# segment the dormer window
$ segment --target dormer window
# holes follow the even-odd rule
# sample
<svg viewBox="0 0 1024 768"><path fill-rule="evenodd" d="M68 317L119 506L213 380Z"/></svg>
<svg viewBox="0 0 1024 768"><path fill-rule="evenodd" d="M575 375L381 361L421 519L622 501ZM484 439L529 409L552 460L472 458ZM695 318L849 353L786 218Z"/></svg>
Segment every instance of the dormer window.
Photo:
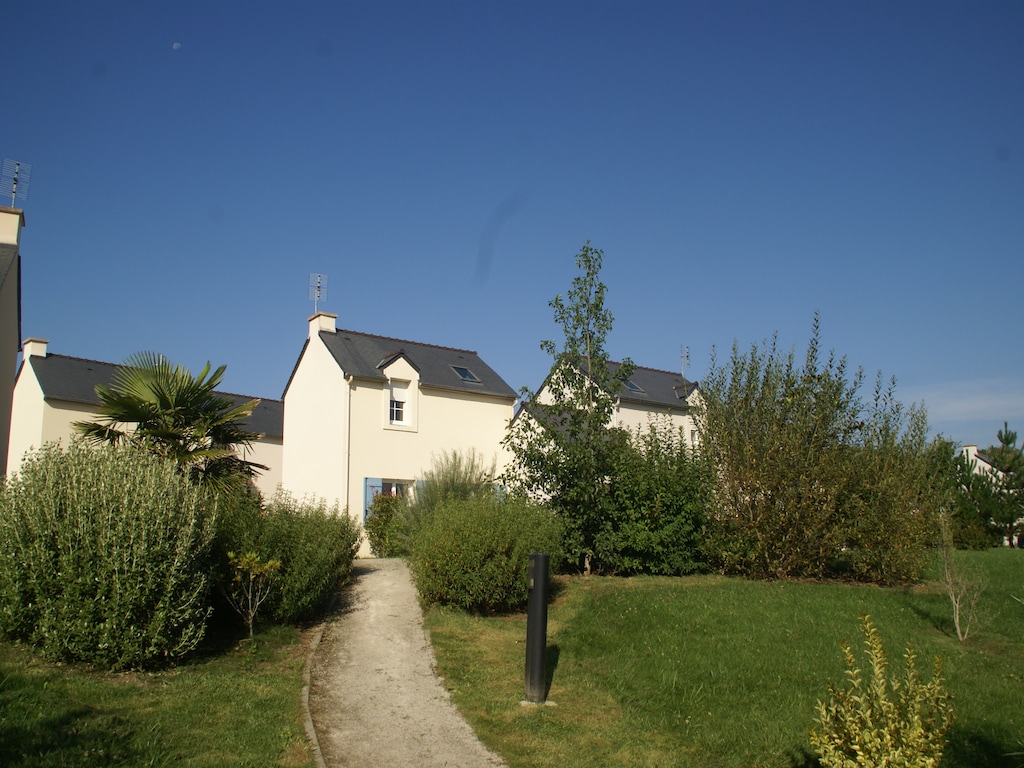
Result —
<svg viewBox="0 0 1024 768"><path fill-rule="evenodd" d="M626 388L633 392L642 394L645 392L641 387L631 380L625 380L624 384Z"/></svg>
<svg viewBox="0 0 1024 768"><path fill-rule="evenodd" d="M453 371L457 374L462 381L473 383L480 383L480 381L472 371L467 368L458 366L451 366Z"/></svg>

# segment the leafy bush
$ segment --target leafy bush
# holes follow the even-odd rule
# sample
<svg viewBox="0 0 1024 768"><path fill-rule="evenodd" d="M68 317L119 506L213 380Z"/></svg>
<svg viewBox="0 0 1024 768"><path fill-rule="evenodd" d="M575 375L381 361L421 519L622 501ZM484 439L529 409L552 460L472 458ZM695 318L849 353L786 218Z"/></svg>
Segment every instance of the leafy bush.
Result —
<svg viewBox="0 0 1024 768"><path fill-rule="evenodd" d="M444 502L426 519L413 540L410 561L415 583L423 602L452 605L471 611L489 613L514 609L524 605L528 597L527 571L530 552L546 552L556 561L560 554L561 528L553 514L546 509L523 501L502 501L492 496Z"/></svg>
<svg viewBox="0 0 1024 768"><path fill-rule="evenodd" d="M703 445L713 458L717 480L717 497L707 545L708 556L724 570L765 578L818 578L849 574L863 580L886 583L915 579L924 563L928 548L935 543L936 517L945 495L934 481L925 410L917 407L904 408L894 397L895 381L885 386L879 374L873 398L866 403L860 397L863 372L848 373L846 360L831 353L822 364L817 315L802 367L793 353L781 354L775 340L744 355L735 344L727 366L714 362L701 388L704 405L697 417Z"/></svg>
<svg viewBox="0 0 1024 768"><path fill-rule="evenodd" d="M282 489L262 508L258 496L242 492L223 496L224 515L219 530L217 547L218 579L223 589L229 590L236 574L229 562L228 553L251 553L262 561L280 561L280 568L274 573L274 588L266 599L261 611L276 621L286 623L302 621L314 615L348 578L360 540L359 526L349 515L319 499L297 500Z"/></svg>
<svg viewBox="0 0 1024 768"><path fill-rule="evenodd" d="M209 553L215 518L207 496L178 473L175 463L130 446L92 449L74 441L66 452L53 443L27 457L20 471L0 490L0 628L6 635L31 642L55 659L90 662L112 668L142 667L181 657L193 650L202 639L209 610L207 600Z"/></svg>
<svg viewBox="0 0 1024 768"><path fill-rule="evenodd" d="M611 480L612 506L596 538L595 557L603 570L621 574L646 573L664 575L680 575L693 572L701 567L700 544L708 512L713 484L712 472L702 457L686 446L680 430L672 430L671 423L652 421L646 431L638 430L631 441L622 445L615 461L615 472Z"/></svg>
<svg viewBox="0 0 1024 768"><path fill-rule="evenodd" d="M849 646L844 647L848 684L843 690L829 686L829 702L817 702L817 717L810 733L811 745L819 752L822 768L934 768L940 760L945 746L945 736L954 718L949 696L942 686L941 669L937 659L931 682L923 683L916 674L914 652L908 647L905 655L906 671L903 680L886 678L887 661L880 635L870 622L869 616L863 618L863 628L870 671L866 680Z"/></svg>
<svg viewBox="0 0 1024 768"><path fill-rule="evenodd" d="M353 560L360 544L361 534L359 524L336 505L329 507L323 499L296 499L280 490L266 507L263 532L265 544L270 551L265 555L282 561L279 577L281 599L272 606L272 614L275 620L288 623L307 619L322 607L351 574Z"/></svg>
<svg viewBox="0 0 1024 768"><path fill-rule="evenodd" d="M364 527L372 554L377 557L392 557L398 554L398 530L401 522L400 511L405 502L401 497L388 494L378 494L372 499L369 515L364 523Z"/></svg>
<svg viewBox="0 0 1024 768"><path fill-rule="evenodd" d="M431 468L425 472L416 485L415 495L411 501L397 506L395 510L396 524L393 529L393 555L405 555L410 552L412 541L425 521L441 503L450 501L492 496L495 492L496 463L492 462L489 468L473 448L464 453L458 450L446 451L434 456Z"/></svg>

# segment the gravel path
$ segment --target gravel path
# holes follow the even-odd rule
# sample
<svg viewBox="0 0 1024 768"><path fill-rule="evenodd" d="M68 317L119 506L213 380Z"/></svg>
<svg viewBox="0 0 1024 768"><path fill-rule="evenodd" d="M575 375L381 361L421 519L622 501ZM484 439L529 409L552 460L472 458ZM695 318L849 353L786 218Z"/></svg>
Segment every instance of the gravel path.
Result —
<svg viewBox="0 0 1024 768"><path fill-rule="evenodd" d="M309 710L324 765L328 768L493 768L505 764L481 744L453 704L434 671L434 655L422 622L422 614L407 566L401 559L357 560L351 584L345 590L342 612L326 626L310 662Z"/></svg>

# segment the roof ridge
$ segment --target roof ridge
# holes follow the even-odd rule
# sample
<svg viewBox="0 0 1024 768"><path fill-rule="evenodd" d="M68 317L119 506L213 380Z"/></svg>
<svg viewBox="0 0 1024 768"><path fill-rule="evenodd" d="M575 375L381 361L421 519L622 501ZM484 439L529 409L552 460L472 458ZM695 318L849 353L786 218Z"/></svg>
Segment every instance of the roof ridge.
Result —
<svg viewBox="0 0 1024 768"><path fill-rule="evenodd" d="M283 400L276 398L271 398L254 395L223 391L224 390L215 390L215 394L233 397L245 398L251 400L256 400L274 402L279 402L283 403Z"/></svg>
<svg viewBox="0 0 1024 768"><path fill-rule="evenodd" d="M87 358L85 358L58 353L47 352L44 359L53 357L76 361L116 367L121 367L122 364L118 363L114 363Z"/></svg>
<svg viewBox="0 0 1024 768"><path fill-rule="evenodd" d="M53 353L47 352L45 358L59 358L65 360L74 361L117 368L123 367L123 363L115 363L57 353ZM282 399L262 397L254 395L231 392L218 389L214 391L216 394L249 399L257 399L263 401L283 402Z"/></svg>
<svg viewBox="0 0 1024 768"><path fill-rule="evenodd" d="M633 363L635 369L640 369L658 373L676 376L686 381L685 376L681 375L678 371L672 371L645 366ZM619 366L622 365L621 361L613 361L609 360L609 362Z"/></svg>
<svg viewBox="0 0 1024 768"><path fill-rule="evenodd" d="M399 338L346 329L337 329L335 333L342 334L346 333L388 341L409 344L414 344L418 346L445 350L464 353L477 356L478 354L476 351L442 345L434 344ZM396 353L402 350L395 350Z"/></svg>
<svg viewBox="0 0 1024 768"><path fill-rule="evenodd" d="M685 381L686 381L685 377L676 371L670 371L662 369L653 368L648 366L636 365L636 369L641 369L659 373L667 374L668 375L677 376Z"/></svg>

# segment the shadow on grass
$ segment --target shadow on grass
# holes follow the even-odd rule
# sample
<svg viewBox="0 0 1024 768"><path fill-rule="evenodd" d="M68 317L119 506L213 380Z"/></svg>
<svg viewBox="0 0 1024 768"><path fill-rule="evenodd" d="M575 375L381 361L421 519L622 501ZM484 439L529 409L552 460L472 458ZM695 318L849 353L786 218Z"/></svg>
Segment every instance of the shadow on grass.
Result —
<svg viewBox="0 0 1024 768"><path fill-rule="evenodd" d="M26 708L22 703L39 702L38 694L32 691L35 682L15 673L7 673L0 682L0 708L3 724L0 728L0 767L11 768L18 766L75 766L142 765L146 756L139 750L138 734L134 734L128 720L103 710L85 706L65 707L53 700L49 705L55 712L43 717L34 707Z"/></svg>
<svg viewBox="0 0 1024 768"><path fill-rule="evenodd" d="M806 748L801 748L797 751L792 752L788 755L791 768L821 768L821 764L817 755Z"/></svg>
<svg viewBox="0 0 1024 768"><path fill-rule="evenodd" d="M1012 734L1005 731L996 738L991 734L984 734L954 725L949 736L949 741L942 760L942 766L954 766L966 768L1018 768L1024 764L1024 754L1011 754L1024 752L1024 745L1014 745Z"/></svg>
<svg viewBox="0 0 1024 768"><path fill-rule="evenodd" d="M560 656L560 647L556 644L546 646L544 662L545 664L545 699L549 696L556 668L557 668Z"/></svg>
<svg viewBox="0 0 1024 768"><path fill-rule="evenodd" d="M216 588L212 596L213 610L208 621L203 641L185 663L199 663L226 655L244 644L248 637L248 631L241 617ZM375 570L374 560L362 561L356 560L349 577L333 596L303 620L292 625L300 630L307 630L350 613L358 607L360 599L354 587L362 577ZM257 617L256 632L264 631L278 623L270 619Z"/></svg>

